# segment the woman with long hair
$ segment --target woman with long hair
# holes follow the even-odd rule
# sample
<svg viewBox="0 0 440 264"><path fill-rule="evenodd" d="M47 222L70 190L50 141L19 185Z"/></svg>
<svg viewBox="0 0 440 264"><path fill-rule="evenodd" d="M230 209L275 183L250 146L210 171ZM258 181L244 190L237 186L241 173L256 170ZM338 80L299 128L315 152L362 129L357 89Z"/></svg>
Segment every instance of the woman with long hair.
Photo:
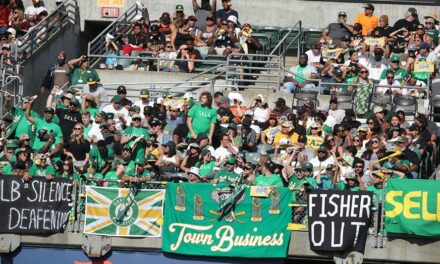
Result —
<svg viewBox="0 0 440 264"><path fill-rule="evenodd" d="M56 177L63 178L73 178L73 179L78 181L78 183L81 179L78 173L75 172L74 167L73 160L70 158L68 158L63 161L62 162L62 166L58 172L57 170L57 173Z"/></svg>
<svg viewBox="0 0 440 264"><path fill-rule="evenodd" d="M367 138L371 138L372 136L377 135L381 133L382 133L382 128L380 122L376 117L372 117L367 119L367 123L369 127L369 134L367 134Z"/></svg>
<svg viewBox="0 0 440 264"><path fill-rule="evenodd" d="M254 116L253 114L253 118L255 125L257 125L263 130L267 128L267 122L269 119L270 115L272 111L268 106L267 101L267 97L262 94L258 94L251 103L252 104L248 107L253 110Z"/></svg>
<svg viewBox="0 0 440 264"><path fill-rule="evenodd" d="M156 162L156 165L160 168L162 172L169 172L176 173L180 165L180 159L178 155L176 153L175 145L173 141L169 141L162 146L162 150Z"/></svg>
<svg viewBox="0 0 440 264"><path fill-rule="evenodd" d="M349 87L348 91L354 93L354 101L356 102L355 107L355 112L357 116L364 116L368 113L369 109L369 100L370 96L373 91L373 83L368 77L369 72L367 68L361 67L358 75L358 79L353 81L353 86Z"/></svg>
<svg viewBox="0 0 440 264"><path fill-rule="evenodd" d="M261 143L264 144L272 144L275 136L280 130L280 128L278 125L278 120L276 115L275 114L271 114L268 121L267 122L267 127L261 134Z"/></svg>
<svg viewBox="0 0 440 264"><path fill-rule="evenodd" d="M376 135L371 138L371 140L366 144L366 149L363 154L362 157L363 160L367 160L371 162L376 161L384 157L386 150L386 149L380 137Z"/></svg>
<svg viewBox="0 0 440 264"><path fill-rule="evenodd" d="M183 60L176 61L172 61L169 66L170 70L170 71L177 72L191 73L194 70L195 64L193 61L188 61L191 59L190 55L189 48L186 44L182 44L184 45L181 45L177 52L177 56L176 57L177 59L181 59Z"/></svg>
<svg viewBox="0 0 440 264"><path fill-rule="evenodd" d="M25 35L28 31L30 26L24 15L24 10L19 8L15 8L11 13L9 19L9 26L15 29L17 34L16 37L18 38Z"/></svg>
<svg viewBox="0 0 440 264"><path fill-rule="evenodd" d="M84 137L84 125L81 123L75 123L73 130L70 140L66 142L64 149L64 155L72 159L75 166L78 167L82 172L89 160L90 144Z"/></svg>
<svg viewBox="0 0 440 264"><path fill-rule="evenodd" d="M342 147L336 144L335 140L335 136L332 134L327 134L324 138L324 142L325 146L329 149L330 153L336 157L337 158L342 157L344 151Z"/></svg>

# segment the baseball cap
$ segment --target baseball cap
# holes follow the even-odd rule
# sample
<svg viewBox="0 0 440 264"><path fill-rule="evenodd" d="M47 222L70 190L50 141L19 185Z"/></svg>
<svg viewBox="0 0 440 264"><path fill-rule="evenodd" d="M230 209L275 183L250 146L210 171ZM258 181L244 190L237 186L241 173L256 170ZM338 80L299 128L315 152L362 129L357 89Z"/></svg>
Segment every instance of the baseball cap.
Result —
<svg viewBox="0 0 440 264"><path fill-rule="evenodd" d="M232 156L231 156L227 158L226 163L229 164L236 164L236 158Z"/></svg>
<svg viewBox="0 0 440 264"><path fill-rule="evenodd" d="M416 51L416 46L414 44L410 44L409 46L408 44L408 51Z"/></svg>
<svg viewBox="0 0 440 264"><path fill-rule="evenodd" d="M45 113L49 113L54 114L55 111L54 110L52 107L46 107L44 111Z"/></svg>
<svg viewBox="0 0 440 264"><path fill-rule="evenodd" d="M140 98L149 98L150 94L149 90L148 89L145 89L141 90L140 94Z"/></svg>
<svg viewBox="0 0 440 264"><path fill-rule="evenodd" d="M142 119L141 115L137 114L136 114L132 116L132 120L137 119Z"/></svg>
<svg viewBox="0 0 440 264"><path fill-rule="evenodd" d="M373 110L374 114L379 113L384 111L383 107L379 106L375 106Z"/></svg>
<svg viewBox="0 0 440 264"><path fill-rule="evenodd" d="M147 162L151 162L155 161L153 162L157 161L157 157L153 154L148 154L150 155L147 155L146 160Z"/></svg>
<svg viewBox="0 0 440 264"><path fill-rule="evenodd" d="M206 133L199 133L196 138L196 141L199 142L205 139L209 139Z"/></svg>
<svg viewBox="0 0 440 264"><path fill-rule="evenodd" d="M113 102L120 103L122 98L118 95L115 95L112 99Z"/></svg>
<svg viewBox="0 0 440 264"><path fill-rule="evenodd" d="M183 5L176 5L176 7L175 11L178 12L183 12L184 10L184 9Z"/></svg>
<svg viewBox="0 0 440 264"><path fill-rule="evenodd" d="M384 173L380 172L373 172L372 175L381 179L382 180L386 179L385 178L385 177Z"/></svg>
<svg viewBox="0 0 440 264"><path fill-rule="evenodd" d="M234 44L234 48L242 49L243 48L241 44L237 42L237 43Z"/></svg>
<svg viewBox="0 0 440 264"><path fill-rule="evenodd" d="M196 143L192 143L188 145L189 150L191 148L195 148L200 149L200 146Z"/></svg>
<svg viewBox="0 0 440 264"><path fill-rule="evenodd" d="M430 49L430 44L426 42L424 42L420 44L419 48L422 49Z"/></svg>
<svg viewBox="0 0 440 264"><path fill-rule="evenodd" d="M417 124L413 123L408 129L411 131L416 131L416 130L420 131L420 128Z"/></svg>
<svg viewBox="0 0 440 264"><path fill-rule="evenodd" d="M301 167L303 171L309 171L309 172L313 171L313 165L309 162L305 162L307 163L304 163Z"/></svg>
<svg viewBox="0 0 440 264"><path fill-rule="evenodd" d="M225 104L229 104L230 102L230 100L228 96L222 96L220 99L221 103Z"/></svg>
<svg viewBox="0 0 440 264"><path fill-rule="evenodd" d="M13 28L9 28L8 27L7 32L13 35L16 35L16 30Z"/></svg>
<svg viewBox="0 0 440 264"><path fill-rule="evenodd" d="M364 9L371 10L373 10L374 12L375 9L373 5L369 3L364 5Z"/></svg>
<svg viewBox="0 0 440 264"><path fill-rule="evenodd" d="M155 118L151 123L152 126L162 125L162 124L161 120Z"/></svg>
<svg viewBox="0 0 440 264"><path fill-rule="evenodd" d="M6 147L9 148L18 148L18 143L16 139L10 139L6 141Z"/></svg>
<svg viewBox="0 0 440 264"><path fill-rule="evenodd" d="M408 138L404 136L399 136L396 141L397 142L407 143L408 142Z"/></svg>
<svg viewBox="0 0 440 264"><path fill-rule="evenodd" d="M17 154L25 152L27 151L26 148L17 148L15 151L15 155L19 155Z"/></svg>
<svg viewBox="0 0 440 264"><path fill-rule="evenodd" d="M321 144L318 150L318 152L327 152L328 150L327 146L323 144Z"/></svg>
<svg viewBox="0 0 440 264"><path fill-rule="evenodd" d="M133 111L139 113L140 111L140 107L136 105L132 105L129 109L129 111Z"/></svg>
<svg viewBox="0 0 440 264"><path fill-rule="evenodd" d="M72 93L68 92L64 93L63 93L61 97L62 98L73 99L74 97L74 95Z"/></svg>
<svg viewBox="0 0 440 264"><path fill-rule="evenodd" d="M175 147L175 143L174 142L170 140L171 141L169 141L164 144L163 145L163 146L174 147Z"/></svg>
<svg viewBox="0 0 440 264"><path fill-rule="evenodd" d="M94 84L98 83L96 82L98 81L92 78L90 78L87 82L88 85Z"/></svg>
<svg viewBox="0 0 440 264"><path fill-rule="evenodd" d="M346 12L342 11L341 11L339 12L338 13L338 17L341 16L347 17L345 16L347 16Z"/></svg>
<svg viewBox="0 0 440 264"><path fill-rule="evenodd" d="M121 87L120 85L117 89L117 93L119 94L120 93L126 94L127 92L126 87L121 85Z"/></svg>
<svg viewBox="0 0 440 264"><path fill-rule="evenodd" d="M391 62L399 62L400 60L400 56L396 54L393 54L390 59Z"/></svg>

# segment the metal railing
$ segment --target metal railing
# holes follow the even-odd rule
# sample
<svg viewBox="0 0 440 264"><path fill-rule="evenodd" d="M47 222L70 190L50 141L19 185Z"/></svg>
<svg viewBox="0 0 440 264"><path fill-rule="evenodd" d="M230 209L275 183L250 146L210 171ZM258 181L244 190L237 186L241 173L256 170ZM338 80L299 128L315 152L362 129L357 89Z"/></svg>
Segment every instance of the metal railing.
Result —
<svg viewBox="0 0 440 264"><path fill-rule="evenodd" d="M300 20L292 27L289 30L278 43L269 54L270 55L275 55L275 54L282 59L282 64L284 68L285 66L285 62L284 58L286 54L289 49L293 44L293 43L297 42L297 54L298 58L301 53L301 44L303 33L302 25L302 21ZM291 35L294 31L298 33L296 35L292 37ZM290 37L291 39L288 38Z"/></svg>
<svg viewBox="0 0 440 264"><path fill-rule="evenodd" d="M144 9L135 3L129 8L118 18L114 21L88 44L88 56L93 58L90 63L92 67L97 65L102 57L97 55L105 55L105 41L107 34L117 37L118 36L125 36L131 31L133 22L135 17L139 14L144 15Z"/></svg>
<svg viewBox="0 0 440 264"><path fill-rule="evenodd" d="M50 14L43 20L33 27L22 37L18 41L20 63L23 63L39 50L39 49L68 24L79 25L80 20L79 11L77 0L65 0Z"/></svg>

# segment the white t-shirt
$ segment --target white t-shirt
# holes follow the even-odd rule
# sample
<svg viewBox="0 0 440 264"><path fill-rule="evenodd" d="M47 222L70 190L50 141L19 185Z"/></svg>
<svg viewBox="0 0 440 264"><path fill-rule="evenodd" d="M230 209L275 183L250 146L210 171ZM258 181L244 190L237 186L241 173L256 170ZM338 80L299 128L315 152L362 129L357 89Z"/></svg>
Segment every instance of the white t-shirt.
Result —
<svg viewBox="0 0 440 264"><path fill-rule="evenodd" d="M128 111L125 107L121 107L120 109L115 109L113 106L113 104L112 104L105 106L102 110L103 112L108 113L113 113L114 115L114 119L116 126L116 127L118 130L122 130L122 124L119 118L118 117L119 115L123 115L125 120L127 120L129 116L129 112Z"/></svg>
<svg viewBox="0 0 440 264"><path fill-rule="evenodd" d="M308 64L312 66L313 66L313 63L319 63L321 58L321 53L317 54L319 55L317 56L314 55L312 50L308 50L306 53L306 54L308 57Z"/></svg>
<svg viewBox="0 0 440 264"><path fill-rule="evenodd" d="M407 92L407 89L395 88L391 88L392 92L395 93L400 94L404 94L404 96ZM387 87L377 87L376 92L383 94L384 94L390 89ZM386 79L379 81L379 86L381 85L388 86L390 86L389 85ZM399 86L401 85L398 80L393 80L391 86Z"/></svg>
<svg viewBox="0 0 440 264"><path fill-rule="evenodd" d="M37 8L32 5L30 6L28 6L25 11L24 14L30 16L36 16L42 12L43 11L47 11L46 8L41 6L42 7L37 7Z"/></svg>
<svg viewBox="0 0 440 264"><path fill-rule="evenodd" d="M230 150L229 149L222 146L220 146L214 151L213 156L214 156L216 160L221 160L225 159L231 155L232 154ZM233 147L235 151L239 152L238 151L238 149L236 149Z"/></svg>
<svg viewBox="0 0 440 264"><path fill-rule="evenodd" d="M320 162L317 156L310 160L310 162L313 166L313 177L315 177L317 176L319 171L321 170L321 175L323 172L324 174L327 167L327 165L331 164L334 165L334 158L331 156L325 160L321 162L321 160Z"/></svg>
<svg viewBox="0 0 440 264"><path fill-rule="evenodd" d="M338 124L342 122L344 117L345 117L345 111L341 109L333 110L330 109L328 112L328 115L334 117L335 120Z"/></svg>

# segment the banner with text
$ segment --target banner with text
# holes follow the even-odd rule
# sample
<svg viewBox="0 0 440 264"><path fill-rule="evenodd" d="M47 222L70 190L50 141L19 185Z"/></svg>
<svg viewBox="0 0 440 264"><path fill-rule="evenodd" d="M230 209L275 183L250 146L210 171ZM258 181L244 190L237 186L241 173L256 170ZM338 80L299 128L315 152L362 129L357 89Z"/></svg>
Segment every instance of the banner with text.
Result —
<svg viewBox="0 0 440 264"><path fill-rule="evenodd" d="M440 236L440 181L432 180L398 179L390 179L387 181L385 202L385 227L388 232L409 234L423 236Z"/></svg>
<svg viewBox="0 0 440 264"><path fill-rule="evenodd" d="M86 191L86 205L84 233L99 235L119 236L130 237L161 237L161 229L162 213L164 197L164 190L138 190L134 192L133 189L123 188L108 188L87 186Z"/></svg>
<svg viewBox="0 0 440 264"><path fill-rule="evenodd" d="M310 248L315 251L338 252L348 252L353 251L364 252L370 220L372 214L371 210L373 205L372 192L362 191L342 191L313 189L308 197L308 217Z"/></svg>
<svg viewBox="0 0 440 264"><path fill-rule="evenodd" d="M46 234L63 232L71 208L72 194L73 182L67 179L58 178L48 181L44 178L36 177L32 178L29 182L24 182L20 177L8 175L0 175L0 206L1 210L0 217L0 233L31 234Z"/></svg>
<svg viewBox="0 0 440 264"><path fill-rule="evenodd" d="M291 219L291 210L289 206L290 190L286 188L273 189L267 198L251 197L249 188L244 188L238 193L239 187L234 188L217 186L210 184L169 183L167 187L164 215L164 225L162 249L165 252L193 255L208 256L217 256L259 258L286 258L291 233L286 228ZM231 209L225 211L225 207Z"/></svg>

